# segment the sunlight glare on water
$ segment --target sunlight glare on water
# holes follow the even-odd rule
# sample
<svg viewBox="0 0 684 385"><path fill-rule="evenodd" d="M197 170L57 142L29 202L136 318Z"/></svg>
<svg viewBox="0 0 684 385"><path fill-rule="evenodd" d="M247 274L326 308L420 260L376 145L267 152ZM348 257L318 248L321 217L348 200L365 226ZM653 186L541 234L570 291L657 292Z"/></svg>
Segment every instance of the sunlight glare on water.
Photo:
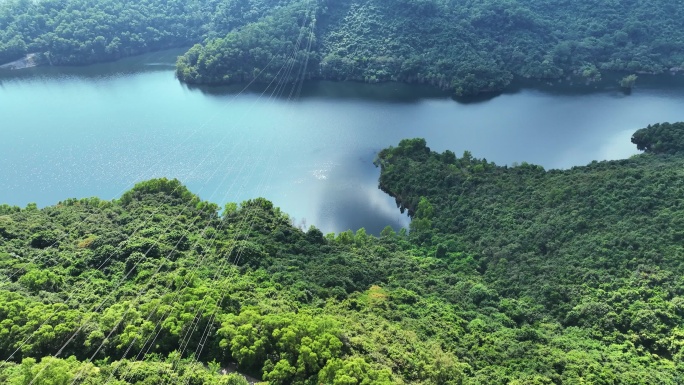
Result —
<svg viewBox="0 0 684 385"><path fill-rule="evenodd" d="M375 234L389 224L397 229L408 224L408 219L398 211L394 202L377 188L378 170L371 164L378 151L405 138L424 137L433 150L451 149L459 155L465 150L499 164L527 161L549 168L566 168L596 160L624 158L637 152L629 140L633 131L653 122L684 120L684 92L675 91L666 85L643 86L627 97L616 90L592 93L525 90L477 103L461 104L430 88L392 84L376 85L322 82L306 84L299 99L273 98L254 89L238 95L235 88L190 89L173 78L174 52L153 54L109 64L75 68L36 68L22 73L0 73L0 180L0 202L23 206L32 201L43 207L67 198L96 196L113 200L138 181L156 177L178 178L201 197L221 204L263 196L271 200L303 227L315 225L325 232L364 228Z"/></svg>

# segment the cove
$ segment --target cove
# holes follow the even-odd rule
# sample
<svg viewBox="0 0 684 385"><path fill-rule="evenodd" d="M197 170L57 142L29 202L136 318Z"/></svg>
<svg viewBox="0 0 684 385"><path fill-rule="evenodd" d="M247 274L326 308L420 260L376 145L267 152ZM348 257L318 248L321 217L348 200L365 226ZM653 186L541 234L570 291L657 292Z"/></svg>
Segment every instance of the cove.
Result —
<svg viewBox="0 0 684 385"><path fill-rule="evenodd" d="M433 150L471 151L473 155L504 165L525 161L549 168L568 168L599 160L624 158L638 152L630 142L631 133L649 123L684 120L684 82L679 75L640 79L632 95L624 95L615 87L526 87L478 103L461 103L429 87L388 84L373 85L350 83L312 82L291 93L288 87L282 96L273 97L260 87L189 88L175 80L172 66L179 51L164 51L105 64L72 68L39 68L0 72L0 202L23 206L32 201L43 207L68 198L96 196L112 200L139 181L156 177L177 178L204 199L223 204L263 196L293 217L295 225L314 225L324 232L363 228L374 234L389 224L397 229L408 224L408 218L400 213L392 199L377 189L378 170L371 164L378 151L405 138L424 137Z"/></svg>

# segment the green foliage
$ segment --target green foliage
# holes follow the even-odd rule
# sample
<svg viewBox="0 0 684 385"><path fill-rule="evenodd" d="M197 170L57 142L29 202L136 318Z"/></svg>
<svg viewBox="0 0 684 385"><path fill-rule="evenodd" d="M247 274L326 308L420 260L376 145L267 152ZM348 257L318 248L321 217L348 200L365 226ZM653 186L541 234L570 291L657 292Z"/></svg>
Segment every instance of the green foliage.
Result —
<svg viewBox="0 0 684 385"><path fill-rule="evenodd" d="M433 84L459 96L501 91L516 77L543 79L560 79L572 76L590 82L600 80L602 71L661 73L680 66L684 59L683 9L665 0L658 0L647 5L632 1L615 4L608 2L596 4L587 0L568 2L551 1L491 0L477 2L433 0L213 0L124 2L119 0L47 0L41 1L9 0L0 4L0 63L17 59L29 53L38 53L38 59L53 65L75 65L104 61L169 47L194 46L178 59L176 72L179 79L189 83L230 83L257 80L268 83L278 74L289 81L312 78L371 82L396 81ZM633 84L629 75L622 84L626 88Z"/></svg>
<svg viewBox="0 0 684 385"><path fill-rule="evenodd" d="M378 238L361 229L323 236L314 226L305 232L268 200L260 198L226 206L219 216L217 205L202 201L176 180L158 179L138 184L118 200L70 199L52 207L0 208L0 357L9 358L0 368L0 383L18 384L173 384L246 385L243 375L221 373L236 370L273 384L627 384L680 384L684 379L684 265L681 169L684 165L677 142L682 123L653 125L633 137L648 153L623 161L597 162L568 170L548 170L527 163L504 168L465 152L459 158L452 152L432 153L423 139L403 140L397 147L382 150L375 162L382 169L380 184L413 218L410 232L385 229ZM404 2L418 12L435 12L428 2Z"/></svg>
<svg viewBox="0 0 684 385"><path fill-rule="evenodd" d="M180 80L190 83L210 83L214 84L243 82L248 82L258 77L260 82L270 82L277 77L284 78L288 81L301 80L308 61L314 59L310 54L313 35L309 25L314 23L310 0L293 1L286 7L276 9L269 15L260 21L249 24L238 30L230 32L226 37L211 40L204 45L195 45L184 55L178 58L176 75Z"/></svg>
<svg viewBox="0 0 684 385"><path fill-rule="evenodd" d="M328 317L313 317L302 314L259 315L255 310L244 310L240 315L227 317L218 333L223 338L219 344L227 349L227 354L235 359L241 367L254 371L262 369L264 378L275 384L295 384L304 383L316 375L331 359L342 356L343 344L340 339L340 330L335 320Z"/></svg>
<svg viewBox="0 0 684 385"><path fill-rule="evenodd" d="M102 379L98 374L98 369L91 364L82 364L73 357L65 360L47 357L37 364L35 359L30 358L24 359L21 364L14 368L16 375L9 377L9 384L14 385L26 385L30 384L43 385L66 385L72 382L78 374L85 384L92 384L96 383L93 379ZM84 373L79 375L82 371Z"/></svg>
<svg viewBox="0 0 684 385"><path fill-rule="evenodd" d="M641 151L651 154L681 154L684 150L684 123L680 122L676 123L662 123L654 124L639 130L634 133L631 140L637 147Z"/></svg>
<svg viewBox="0 0 684 385"><path fill-rule="evenodd" d="M453 153L438 154L430 151L422 140L401 141L399 147L383 150L375 163L382 168L380 186L413 216L411 240L425 246L434 245L437 258L450 258L449 245L456 245L477 255L476 268L483 281L465 287L465 295L479 308L498 308L521 328L515 330L492 328L491 321L474 319L467 325L471 333L487 332L494 336L491 344L507 343L499 332L517 334L518 348L529 346L518 368L532 368L529 358L537 354L532 346L546 346L552 358L558 343L578 344L567 357L581 361L591 369L582 372L566 361L560 370L553 364L541 370L545 364L524 375L516 376L518 383L645 383L677 383L681 373L662 368L659 374L670 373L663 378L625 368L632 355L654 360L647 364L674 368L680 350L669 342L679 338L677 326L683 314L674 308L682 286L681 246L676 223L683 213L676 203L684 192L678 182L684 162L677 154L681 154L678 138L683 131L681 123L662 123L635 132L632 141L649 154L621 161L595 162L585 167L548 171L525 163L517 167L500 167L464 154L463 158L454 158ZM532 301L537 316L518 307L508 308L509 299ZM511 377L499 377L476 370L483 383L510 381ZM492 350L475 360L498 361ZM550 334L539 322L540 318L556 329ZM607 361L593 355L599 350L611 356ZM540 363L549 361L540 357L533 359ZM521 326L528 321L533 327ZM615 352L628 346L628 351Z"/></svg>
<svg viewBox="0 0 684 385"><path fill-rule="evenodd" d="M249 22L253 22L281 1L275 0L232 0L218 1L214 0L168 1L155 0L136 2L113 0L46 0L37 2L21 0L0 1L0 64L19 58L28 53L37 53L39 60L52 65L79 65L112 60L141 53L173 47L189 46L211 36L222 35Z"/></svg>
<svg viewBox="0 0 684 385"><path fill-rule="evenodd" d="M684 37L681 31L682 10L662 0L646 6L633 1L616 6L608 3L595 4L585 1L566 2L493 0L476 2L431 0L411 1L366 0L317 1L315 37L311 54L300 54L292 59L296 68L301 68L304 56L311 62L302 78L315 78L370 82L396 81L433 84L460 96L499 91L508 86L514 77L549 79L576 77L587 82L600 81L602 71L661 73L680 65L684 58L681 54ZM289 21L303 3L299 0L290 0L286 10L273 11L277 17L268 16L222 37L197 45L178 61L178 78L193 83L227 83L254 79L256 73L263 69L266 60L275 60L279 69L288 47L301 38L301 30L293 27ZM274 73L269 70L262 80L269 83Z"/></svg>
<svg viewBox="0 0 684 385"><path fill-rule="evenodd" d="M141 182L136 184L134 188L123 194L120 200L121 204L125 206L129 205L134 201L140 201L146 199L149 195L155 198L159 196L176 199L181 203L187 203L198 204L199 198L192 193L176 179L170 180L164 178Z"/></svg>
<svg viewBox="0 0 684 385"><path fill-rule="evenodd" d="M624 89L632 89L634 86L638 78L636 74L632 74L626 76L620 80L620 86Z"/></svg>
<svg viewBox="0 0 684 385"><path fill-rule="evenodd" d="M37 292L42 290L49 291L56 291L59 285L60 277L50 271L44 270L31 270L22 276L19 280L19 282L33 292Z"/></svg>
<svg viewBox="0 0 684 385"><path fill-rule="evenodd" d="M319 375L319 380L321 383L337 385L368 385L372 384L383 385L387 385L392 384L390 374L386 371L379 371L373 370L367 362L360 358L355 358L344 361L337 359L331 360L321 371Z"/></svg>

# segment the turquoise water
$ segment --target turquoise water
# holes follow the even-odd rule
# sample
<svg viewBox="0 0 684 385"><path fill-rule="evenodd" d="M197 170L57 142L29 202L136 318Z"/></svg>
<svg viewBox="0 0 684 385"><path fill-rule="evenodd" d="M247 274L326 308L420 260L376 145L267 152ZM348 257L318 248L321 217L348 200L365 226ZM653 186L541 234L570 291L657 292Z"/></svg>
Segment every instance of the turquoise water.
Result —
<svg viewBox="0 0 684 385"><path fill-rule="evenodd" d="M550 168L567 168L597 160L627 157L637 152L629 140L633 131L653 122L684 120L684 84L680 77L662 77L638 82L638 88L628 97L612 86L602 90L527 89L476 103L459 103L432 89L392 84L374 85L322 82L306 84L297 98L288 98L289 88L279 98L255 88L239 93L240 87L191 89L175 81L172 64L177 52L169 51L107 64L76 68L40 68L0 74L0 202L23 206L32 201L43 207L71 197L97 196L113 200L138 181L161 176L180 179L202 198L221 203L264 196L290 214L298 226L316 225L325 232L362 228L375 233L388 224L398 228L409 223L390 198L377 189L378 170L371 164L377 151L407 137L424 137L434 150L472 151L473 155L503 164L526 161Z"/></svg>

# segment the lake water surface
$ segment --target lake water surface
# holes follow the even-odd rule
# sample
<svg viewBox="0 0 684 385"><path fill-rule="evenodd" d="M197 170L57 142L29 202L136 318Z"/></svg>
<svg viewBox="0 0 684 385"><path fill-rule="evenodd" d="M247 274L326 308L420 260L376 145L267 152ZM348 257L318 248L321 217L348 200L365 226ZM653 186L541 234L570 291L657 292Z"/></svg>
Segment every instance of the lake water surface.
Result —
<svg viewBox="0 0 684 385"><path fill-rule="evenodd" d="M377 189L378 170L371 164L378 151L405 138L424 137L433 150L471 151L474 155L501 164L526 161L550 168L566 168L596 160L624 158L637 152L629 140L633 131L653 122L684 121L684 78L668 76L638 81L635 91L627 97L615 87L568 91L559 86L524 90L475 103L462 104L433 89L394 84L372 85L324 82L306 83L298 96L288 88L280 98L256 89L239 92L239 88L190 89L174 79L173 66L177 50L131 58L115 63L76 68L42 68L0 73L0 202L23 206L32 201L43 207L71 197L116 198L138 181L156 177L178 178L202 198L222 204L262 196L267 198L293 217L297 225L315 225L325 232L363 228L376 233L389 223L396 228L407 225L408 219L397 210L393 200Z"/></svg>

